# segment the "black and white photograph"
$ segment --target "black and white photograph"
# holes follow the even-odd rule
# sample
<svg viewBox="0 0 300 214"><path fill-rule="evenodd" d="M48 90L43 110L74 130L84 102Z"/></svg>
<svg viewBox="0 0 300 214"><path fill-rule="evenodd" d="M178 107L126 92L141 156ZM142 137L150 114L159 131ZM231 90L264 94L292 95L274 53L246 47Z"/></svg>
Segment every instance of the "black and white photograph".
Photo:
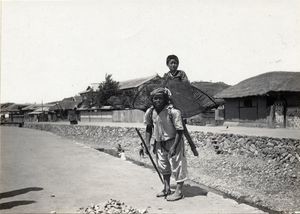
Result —
<svg viewBox="0 0 300 214"><path fill-rule="evenodd" d="M294 0L57 0L1 0L0 5L0 117L0 214L73 214L251 214L300 214L300 0Z"/></svg>

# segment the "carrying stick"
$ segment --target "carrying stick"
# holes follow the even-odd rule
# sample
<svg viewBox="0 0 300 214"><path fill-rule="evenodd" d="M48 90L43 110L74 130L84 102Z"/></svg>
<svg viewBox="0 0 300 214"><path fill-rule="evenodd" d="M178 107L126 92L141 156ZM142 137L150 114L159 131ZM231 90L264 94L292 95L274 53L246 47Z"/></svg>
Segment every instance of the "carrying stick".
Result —
<svg viewBox="0 0 300 214"><path fill-rule="evenodd" d="M198 152L194 143L188 131L184 121L183 122L183 126L184 128L183 133L187 140L188 144L189 144L194 155L195 156L199 156Z"/></svg>
<svg viewBox="0 0 300 214"><path fill-rule="evenodd" d="M138 129L136 127L135 129L141 140L146 150L146 152L148 155L152 163L152 164L156 171L159 176L160 179L163 184L164 182L161 175L158 170L156 164L155 164L151 155L145 142Z"/></svg>

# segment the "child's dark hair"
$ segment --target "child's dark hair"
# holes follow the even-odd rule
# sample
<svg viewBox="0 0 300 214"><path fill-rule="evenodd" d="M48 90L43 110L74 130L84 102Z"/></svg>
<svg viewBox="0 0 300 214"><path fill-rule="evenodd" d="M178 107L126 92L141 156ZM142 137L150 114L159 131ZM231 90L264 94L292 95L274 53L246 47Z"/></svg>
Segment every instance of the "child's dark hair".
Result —
<svg viewBox="0 0 300 214"><path fill-rule="evenodd" d="M169 55L166 60L166 64L168 65L169 61L172 59L176 60L179 65L179 60L177 56L175 55Z"/></svg>

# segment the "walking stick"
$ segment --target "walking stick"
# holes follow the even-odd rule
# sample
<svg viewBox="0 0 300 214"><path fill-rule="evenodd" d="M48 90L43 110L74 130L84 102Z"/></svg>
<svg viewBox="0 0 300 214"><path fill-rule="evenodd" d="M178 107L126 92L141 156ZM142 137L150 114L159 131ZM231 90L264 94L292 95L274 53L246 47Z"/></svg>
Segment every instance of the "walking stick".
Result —
<svg viewBox="0 0 300 214"><path fill-rule="evenodd" d="M148 155L152 163L152 164L154 167L156 171L159 176L160 179L162 183L164 183L160 173L159 172L156 165L155 164L151 155L145 142L138 129L136 127L135 129L141 140L146 150L146 152Z"/></svg>

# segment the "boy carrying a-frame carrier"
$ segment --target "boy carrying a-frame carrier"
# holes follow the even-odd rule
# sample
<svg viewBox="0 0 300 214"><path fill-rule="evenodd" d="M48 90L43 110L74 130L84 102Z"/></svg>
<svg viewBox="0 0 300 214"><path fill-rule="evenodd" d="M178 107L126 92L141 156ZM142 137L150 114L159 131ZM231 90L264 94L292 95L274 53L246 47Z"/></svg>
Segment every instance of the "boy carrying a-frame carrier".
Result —
<svg viewBox="0 0 300 214"><path fill-rule="evenodd" d="M157 165L160 172L163 176L164 184L163 190L157 194L157 197L165 197L169 201L175 201L183 198L182 190L184 182L187 178L187 164L184 147L183 137L182 137L184 128L180 110L174 108L169 102L169 94L166 88L158 88L151 92L151 99L153 106L148 109L145 114L146 134L146 145L150 148L150 141L153 134L155 142L153 151L156 155ZM170 184L170 180L172 173L174 177L177 185L174 193L171 192Z"/></svg>

